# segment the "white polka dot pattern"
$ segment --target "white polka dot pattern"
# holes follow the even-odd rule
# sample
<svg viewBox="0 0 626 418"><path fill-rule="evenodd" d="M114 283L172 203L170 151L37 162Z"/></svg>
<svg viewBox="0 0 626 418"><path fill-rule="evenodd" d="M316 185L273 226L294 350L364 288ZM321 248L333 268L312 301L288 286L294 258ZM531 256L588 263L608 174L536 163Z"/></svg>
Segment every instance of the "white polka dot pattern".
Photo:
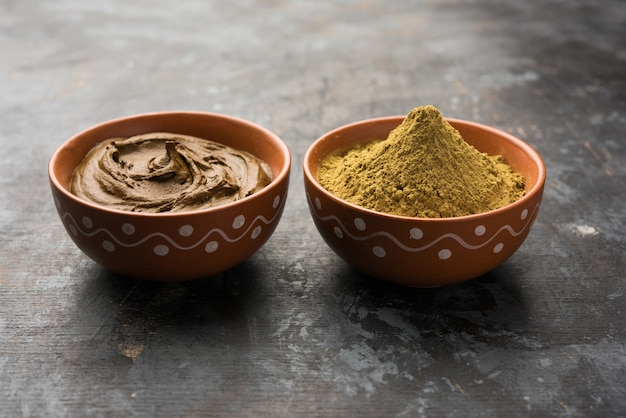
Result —
<svg viewBox="0 0 626 418"><path fill-rule="evenodd" d="M313 198L307 194L309 201L315 203L309 206L316 209L311 212L318 222L333 224L332 229L337 238L365 242L371 239L385 237L393 245L407 252L415 253L423 251L433 247L442 247L437 250L438 259L443 262L454 259L455 255L454 249L450 247L449 239L453 240L460 246L468 250L477 250L490 245L494 254L500 253L504 248L504 243L495 241L500 232L506 231L513 237L520 235L530 227L533 219L539 208L539 203L532 210L532 217L528 209L523 209L518 216L521 221L527 221L517 232L511 225L505 225L493 231L489 231L485 225L478 224L473 228L474 236L485 238L480 244L471 244L457 234L451 233L444 233L435 237L430 237L426 243L424 233L420 228L415 227L407 230L407 237L420 246L408 246L403 243L404 239L400 239L392 234L384 230L376 231L372 230L364 219L357 217L352 220L352 229L345 225L339 217L332 215L323 216L318 213L323 209L321 200L317 197ZM371 247L372 254L380 258L385 258L388 252L377 240L377 244ZM354 233L350 231L355 229L359 232ZM441 246L445 242L445 246Z"/></svg>
<svg viewBox="0 0 626 418"><path fill-rule="evenodd" d="M284 196L276 195L272 202L273 213L270 220L260 214L250 221L242 214L234 217L231 222L231 229L224 230L219 228L214 228L208 231L198 231L199 228L188 224L182 224L177 230L177 235L173 236L160 232L155 232L137 238L137 227L133 223L125 222L118 227L110 229L98 227L89 216L81 216L78 222L71 213L62 211L61 203L56 199L57 207L62 214L61 218L72 235L76 237L80 235L90 238L101 239L100 244L102 249L109 254L119 250L138 247L145 245L152 245L151 249L152 253L159 257L165 257L174 250L185 251L192 250L199 246L204 245L204 251L208 254L217 252L224 243L234 243L248 236L252 239L256 239L262 234L265 227L272 224L277 218L284 203ZM154 238L160 239L163 243L153 244L145 244ZM128 238L135 238L131 243ZM187 243L195 237L192 243Z"/></svg>

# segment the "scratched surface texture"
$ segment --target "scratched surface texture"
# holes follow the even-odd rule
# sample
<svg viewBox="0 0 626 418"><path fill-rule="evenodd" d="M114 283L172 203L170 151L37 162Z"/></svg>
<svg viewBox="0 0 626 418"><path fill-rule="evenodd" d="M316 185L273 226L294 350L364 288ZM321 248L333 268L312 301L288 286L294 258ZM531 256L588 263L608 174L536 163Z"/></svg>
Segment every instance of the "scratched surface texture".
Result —
<svg viewBox="0 0 626 418"><path fill-rule="evenodd" d="M468 416L607 417L626 416L626 150L626 3L622 1L544 0L298 1L276 0L158 2L109 0L0 1L0 308L0 417L125 416ZM309 216L302 184L301 162L305 150L320 134L343 124L370 117L404 114L422 103L438 105L445 116L472 120L499 127L527 141L543 155L548 173L543 206L528 240L510 260L489 274L457 286L426 290L406 289L365 277L346 266L320 239ZM290 147L294 158L291 188L283 219L271 240L249 260L220 276L180 285L139 282L105 271L83 255L68 238L54 210L47 180L47 159L65 138L103 120L149 111L184 109L214 111L249 119L279 134Z"/></svg>

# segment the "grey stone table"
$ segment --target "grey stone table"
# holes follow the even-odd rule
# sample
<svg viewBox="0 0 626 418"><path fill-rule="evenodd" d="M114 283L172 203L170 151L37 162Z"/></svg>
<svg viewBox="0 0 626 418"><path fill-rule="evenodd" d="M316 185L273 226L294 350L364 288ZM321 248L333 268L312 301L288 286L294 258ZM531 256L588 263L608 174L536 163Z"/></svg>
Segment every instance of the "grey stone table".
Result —
<svg viewBox="0 0 626 418"><path fill-rule="evenodd" d="M571 416L626 417L626 169L626 5L624 1L545 0L299 1L277 0L156 2L148 0L48 1L0 0L0 359L0 417L103 416ZM459 285L425 290L403 288L368 278L346 266L320 239L307 210L300 167L305 150L320 134L344 124L371 117L403 114L421 104L436 104L445 116L478 121L511 132L534 146L544 157L548 173L543 205L530 237L514 256L491 273ZM183 284L156 284L124 278L103 269L84 256L67 237L53 207L47 179L47 159L63 140L86 127L112 118L159 110L205 110L238 116L262 125L282 136L294 155L291 187L283 219L270 241L248 261L219 276Z"/></svg>

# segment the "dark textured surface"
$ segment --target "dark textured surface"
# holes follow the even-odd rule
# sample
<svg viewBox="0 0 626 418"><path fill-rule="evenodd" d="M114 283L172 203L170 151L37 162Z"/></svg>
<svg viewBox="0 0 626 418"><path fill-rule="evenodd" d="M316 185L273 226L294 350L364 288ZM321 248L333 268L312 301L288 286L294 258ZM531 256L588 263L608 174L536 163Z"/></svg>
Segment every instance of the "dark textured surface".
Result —
<svg viewBox="0 0 626 418"><path fill-rule="evenodd" d="M195 415L270 416L626 416L626 209L625 158L626 104L626 5L622 0L475 1L255 1L235 2L77 1L31 2L0 0L0 144L0 416L191 416ZM528 240L512 258L490 274L457 286L424 290L402 288L364 277L341 262L322 242L307 211L300 168L304 152L317 136L342 124L370 117L404 114L420 104L435 104L445 116L482 122L508 131L531 143L544 157L548 172L543 206ZM73 133L107 119L149 111L182 109L216 111L257 122L280 135L292 150L294 161L290 194L281 224L272 238L254 257L222 276L185 284L154 284L129 280L103 270L81 254L67 237L53 207L47 181L47 160L59 144Z"/></svg>

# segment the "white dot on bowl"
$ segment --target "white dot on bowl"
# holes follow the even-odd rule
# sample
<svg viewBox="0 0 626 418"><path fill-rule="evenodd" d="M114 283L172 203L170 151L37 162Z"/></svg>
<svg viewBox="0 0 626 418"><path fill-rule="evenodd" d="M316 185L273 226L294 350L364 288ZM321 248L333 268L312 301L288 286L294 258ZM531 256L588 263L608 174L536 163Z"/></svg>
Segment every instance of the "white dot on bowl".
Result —
<svg viewBox="0 0 626 418"><path fill-rule="evenodd" d="M278 195L274 198L273 203L273 208L275 209L279 206L281 199L279 195Z"/></svg>
<svg viewBox="0 0 626 418"><path fill-rule="evenodd" d="M366 225L365 221L361 218L357 218L354 220L354 224L356 228L360 231L364 231L366 229Z"/></svg>
<svg viewBox="0 0 626 418"><path fill-rule="evenodd" d="M169 247L168 247L165 245L158 245L154 247L153 250L156 255L163 256L167 255L169 252Z"/></svg>
<svg viewBox="0 0 626 418"><path fill-rule="evenodd" d="M526 219L526 218L528 215L528 210L526 209L524 209L521 214L521 218L522 220Z"/></svg>
<svg viewBox="0 0 626 418"><path fill-rule="evenodd" d="M503 243L499 243L494 247L493 251L494 253L498 253L503 249L504 245Z"/></svg>
<svg viewBox="0 0 626 418"><path fill-rule="evenodd" d="M343 231L338 227L334 227L334 231L335 235L339 238L343 238Z"/></svg>
<svg viewBox="0 0 626 418"><path fill-rule="evenodd" d="M315 198L315 205L318 210L320 210L322 206L321 202L319 198Z"/></svg>
<svg viewBox="0 0 626 418"><path fill-rule="evenodd" d="M254 239L256 239L260 234L262 230L261 226L256 226L258 227L255 227L251 234L251 238Z"/></svg>
<svg viewBox="0 0 626 418"><path fill-rule="evenodd" d="M70 226L69 224L69 229L71 233L75 236L78 236L78 231L76 227L72 224Z"/></svg>
<svg viewBox="0 0 626 418"><path fill-rule="evenodd" d="M232 226L234 229L238 229L242 227L245 223L245 219L244 215L238 215L233 221Z"/></svg>
<svg viewBox="0 0 626 418"><path fill-rule="evenodd" d="M410 238L413 239L418 240L422 238L423 236L423 231L419 228L413 228L409 231L410 233Z"/></svg>
<svg viewBox="0 0 626 418"><path fill-rule="evenodd" d="M178 231L181 236L188 237L192 235L194 230L194 228L190 225L187 224L180 227Z"/></svg>
<svg viewBox="0 0 626 418"><path fill-rule="evenodd" d="M474 231L475 235L480 236L484 235L486 231L486 227L483 225L478 225L475 229Z"/></svg>
<svg viewBox="0 0 626 418"><path fill-rule="evenodd" d="M382 258L386 256L386 252L383 247L378 246L374 246L372 249L372 251L377 257Z"/></svg>
<svg viewBox="0 0 626 418"><path fill-rule="evenodd" d="M131 235L135 233L135 226L129 223L124 223L121 228L124 233L128 235Z"/></svg>
<svg viewBox="0 0 626 418"><path fill-rule="evenodd" d="M219 245L216 241L209 241L205 246L205 252L210 253L214 252L218 249Z"/></svg>
<svg viewBox="0 0 626 418"><path fill-rule="evenodd" d="M61 204L57 196L54 196L54 200L55 206L56 206L58 210L59 209L61 208Z"/></svg>
<svg viewBox="0 0 626 418"><path fill-rule="evenodd" d="M102 243L102 245L103 249L109 252L111 252L115 251L115 246L111 241L105 240Z"/></svg>
<svg viewBox="0 0 626 418"><path fill-rule="evenodd" d="M91 219L89 217L85 216L83 216L82 221L83 225L88 228L92 228L93 227L93 223Z"/></svg>
<svg viewBox="0 0 626 418"><path fill-rule="evenodd" d="M444 260L446 260L450 258L452 254L450 250L448 249L443 249L439 251L438 255L439 259Z"/></svg>

